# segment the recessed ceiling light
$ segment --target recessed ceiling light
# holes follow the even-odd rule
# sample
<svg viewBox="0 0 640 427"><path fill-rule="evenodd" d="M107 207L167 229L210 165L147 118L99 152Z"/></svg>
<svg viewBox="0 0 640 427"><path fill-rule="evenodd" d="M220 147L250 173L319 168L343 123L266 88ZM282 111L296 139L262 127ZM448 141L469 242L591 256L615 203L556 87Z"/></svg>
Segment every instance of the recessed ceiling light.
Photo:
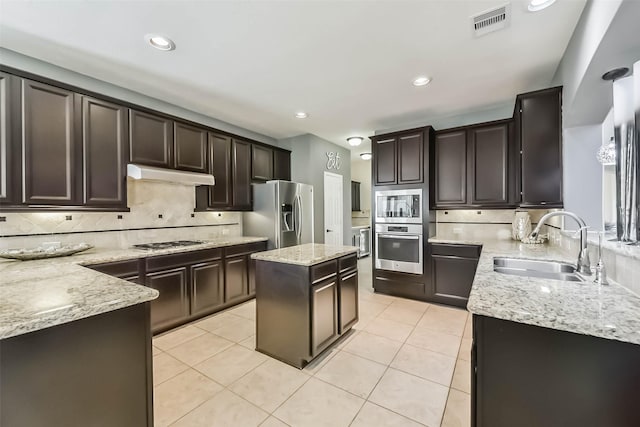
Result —
<svg viewBox="0 0 640 427"><path fill-rule="evenodd" d="M362 143L364 138L359 136L355 136L347 138L347 142L352 146L358 146Z"/></svg>
<svg viewBox="0 0 640 427"><path fill-rule="evenodd" d="M416 78L413 81L413 85L416 86L424 86L431 82L430 81L432 79L426 76L421 76Z"/></svg>
<svg viewBox="0 0 640 427"><path fill-rule="evenodd" d="M305 112L302 111L295 113L295 117L299 119L303 119L308 117L308 114Z"/></svg>
<svg viewBox="0 0 640 427"><path fill-rule="evenodd" d="M542 10L552 5L557 0L530 0L528 7L528 11L534 12Z"/></svg>
<svg viewBox="0 0 640 427"><path fill-rule="evenodd" d="M372 157L372 153L363 153L359 156L364 160L370 160Z"/></svg>
<svg viewBox="0 0 640 427"><path fill-rule="evenodd" d="M156 34L146 34L145 39L149 44L155 48L160 50L167 51L174 50L176 46L174 42L170 39L164 36Z"/></svg>

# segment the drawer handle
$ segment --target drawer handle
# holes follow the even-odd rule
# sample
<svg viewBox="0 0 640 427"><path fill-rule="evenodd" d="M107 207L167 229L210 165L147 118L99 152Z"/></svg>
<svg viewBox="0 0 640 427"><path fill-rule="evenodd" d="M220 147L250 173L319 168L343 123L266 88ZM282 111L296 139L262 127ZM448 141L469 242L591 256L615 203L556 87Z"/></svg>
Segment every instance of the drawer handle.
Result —
<svg viewBox="0 0 640 427"><path fill-rule="evenodd" d="M341 278L341 280L347 280L357 275L357 272L354 272L350 274L345 277Z"/></svg>
<svg viewBox="0 0 640 427"><path fill-rule="evenodd" d="M322 291L333 286L335 286L336 283L334 282L332 282L318 289L314 289L314 292L317 293Z"/></svg>
<svg viewBox="0 0 640 427"><path fill-rule="evenodd" d="M313 281L313 283L317 283L328 279L336 275L336 273L331 273L327 275Z"/></svg>

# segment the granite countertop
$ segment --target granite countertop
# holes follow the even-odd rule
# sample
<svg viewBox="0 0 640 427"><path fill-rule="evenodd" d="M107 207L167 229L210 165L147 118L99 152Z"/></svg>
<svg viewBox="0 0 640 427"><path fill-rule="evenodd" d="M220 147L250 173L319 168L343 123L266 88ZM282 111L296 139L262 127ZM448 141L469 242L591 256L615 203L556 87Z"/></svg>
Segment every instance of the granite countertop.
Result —
<svg viewBox="0 0 640 427"><path fill-rule="evenodd" d="M309 266L357 252L358 248L353 246L339 246L320 244L305 244L262 252L252 254L252 258L258 260L275 262L305 266Z"/></svg>
<svg viewBox="0 0 640 427"><path fill-rule="evenodd" d="M119 250L104 250L92 249L82 253L66 257L28 261L0 260L0 339L4 339L149 301L157 298L158 292L154 289L139 285L83 267L87 265L211 248L230 246L268 240L260 237L232 237L209 240L200 245L158 250L143 250L130 248Z"/></svg>
<svg viewBox="0 0 640 427"><path fill-rule="evenodd" d="M493 258L497 256L564 261L575 264L577 255L547 244L539 245L529 245L513 241L492 241L472 242L462 239L442 239L437 237L429 242L476 244L482 244L483 248L467 306L468 310L474 314L492 317L516 322L636 344L640 344L640 297L619 284L613 283L608 286L599 286L589 281L584 283L515 276L493 272Z"/></svg>

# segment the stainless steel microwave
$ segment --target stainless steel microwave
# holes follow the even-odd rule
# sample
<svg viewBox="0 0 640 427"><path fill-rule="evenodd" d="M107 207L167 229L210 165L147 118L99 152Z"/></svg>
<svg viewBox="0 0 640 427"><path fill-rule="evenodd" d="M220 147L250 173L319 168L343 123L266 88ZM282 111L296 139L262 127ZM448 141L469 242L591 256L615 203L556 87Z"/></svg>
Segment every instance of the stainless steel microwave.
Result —
<svg viewBox="0 0 640 427"><path fill-rule="evenodd" d="M401 190L375 191L375 223L422 223L422 189L407 189Z"/></svg>

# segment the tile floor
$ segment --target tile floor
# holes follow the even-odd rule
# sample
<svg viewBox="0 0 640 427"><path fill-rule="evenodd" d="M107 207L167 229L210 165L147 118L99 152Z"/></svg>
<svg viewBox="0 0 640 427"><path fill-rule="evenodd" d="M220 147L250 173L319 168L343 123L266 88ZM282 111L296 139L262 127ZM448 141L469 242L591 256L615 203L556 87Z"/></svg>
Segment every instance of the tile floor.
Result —
<svg viewBox="0 0 640 427"><path fill-rule="evenodd" d="M407 426L452 427L470 425L470 373L471 315L462 310L372 293L370 257L359 261L360 283L360 320L353 333L304 369L298 370L255 351L255 300L153 338L155 426L198 427L298 426L302 427L325 426L338 427Z"/></svg>

